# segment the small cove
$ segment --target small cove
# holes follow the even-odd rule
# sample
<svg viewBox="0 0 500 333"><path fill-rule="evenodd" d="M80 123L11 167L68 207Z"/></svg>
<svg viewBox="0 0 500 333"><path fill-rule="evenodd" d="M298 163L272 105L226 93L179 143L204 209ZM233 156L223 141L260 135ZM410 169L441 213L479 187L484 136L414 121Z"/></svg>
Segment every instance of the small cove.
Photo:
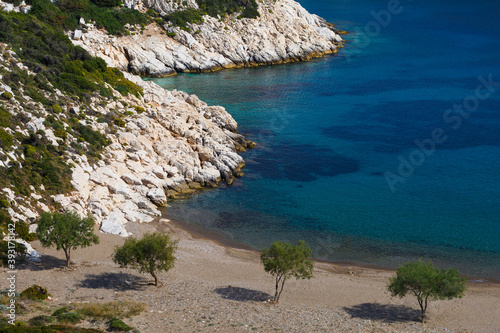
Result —
<svg viewBox="0 0 500 333"><path fill-rule="evenodd" d="M300 3L309 11L320 15L348 31L346 47L336 55L299 64L234 70L203 74L185 74L153 81L168 89L176 89L194 93L209 104L222 105L231 113L248 139L259 143L257 148L242 154L246 162L245 175L230 186L201 192L188 200L169 202L167 216L213 231L224 233L230 239L258 248L266 247L274 240L306 240L319 258L334 261L393 267L409 259L428 258L445 267L456 267L469 274L494 278L500 278L500 133L500 88L478 104L478 108L455 129L456 122L445 122L443 115L474 92L482 77L500 81L500 33L496 19L500 14L500 5L496 2L437 1L402 2L403 10L367 44L361 32L374 18L369 12L384 10L388 4L383 1L344 1L308 0ZM447 138L402 181L396 183L392 192L385 176L388 171L397 175L402 156L406 161L417 148L415 141L430 139L435 128L441 128Z"/></svg>

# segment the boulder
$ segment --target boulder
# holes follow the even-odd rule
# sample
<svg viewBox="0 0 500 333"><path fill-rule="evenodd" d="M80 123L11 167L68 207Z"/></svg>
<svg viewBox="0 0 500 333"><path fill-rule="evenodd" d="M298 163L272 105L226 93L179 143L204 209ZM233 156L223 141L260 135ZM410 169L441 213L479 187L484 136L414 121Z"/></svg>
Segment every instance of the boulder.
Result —
<svg viewBox="0 0 500 333"><path fill-rule="evenodd" d="M148 191L147 196L155 205L160 206L165 206L167 202L167 198L163 189L161 188L153 188Z"/></svg>
<svg viewBox="0 0 500 333"><path fill-rule="evenodd" d="M132 174L125 174L121 177L127 184L132 185L142 185L142 181L139 178Z"/></svg>
<svg viewBox="0 0 500 333"><path fill-rule="evenodd" d="M116 208L105 218L102 220L100 230L106 233L118 235L124 237L131 235L125 230L124 225L126 221L124 214L117 208Z"/></svg>
<svg viewBox="0 0 500 333"><path fill-rule="evenodd" d="M82 30L78 30L78 29L74 31L73 35L73 39L76 40L80 40L82 37Z"/></svg>

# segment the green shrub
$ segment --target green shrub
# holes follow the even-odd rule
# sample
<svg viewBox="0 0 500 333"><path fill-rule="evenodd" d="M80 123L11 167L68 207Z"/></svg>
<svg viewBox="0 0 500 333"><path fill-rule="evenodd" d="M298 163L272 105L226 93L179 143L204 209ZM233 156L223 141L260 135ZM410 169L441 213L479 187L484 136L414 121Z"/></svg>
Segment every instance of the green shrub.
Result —
<svg viewBox="0 0 500 333"><path fill-rule="evenodd" d="M56 128L58 129L54 130L54 134L55 136L63 139L64 141L67 138L68 134L65 130L61 128Z"/></svg>
<svg viewBox="0 0 500 333"><path fill-rule="evenodd" d="M10 92L6 91L4 91L1 96L3 99L10 100L13 96Z"/></svg>
<svg viewBox="0 0 500 333"><path fill-rule="evenodd" d="M88 0L58 0L57 5L64 11L68 11L83 10L88 8L90 4Z"/></svg>
<svg viewBox="0 0 500 333"><path fill-rule="evenodd" d="M71 178L72 170L61 157L65 150L64 146L55 147L48 141L46 137L41 137L37 134L31 133L29 137L19 137L21 144L21 148L27 153L25 159L20 161L20 163L13 163L7 168L0 168L0 186L12 185L15 192L22 195L29 196L31 193L30 185L38 187L42 184L44 185L46 194L57 194L66 193L72 190Z"/></svg>
<svg viewBox="0 0 500 333"><path fill-rule="evenodd" d="M124 323L122 320L115 318L114 318L107 322L109 331L115 331L126 332L131 330L132 328Z"/></svg>
<svg viewBox="0 0 500 333"><path fill-rule="evenodd" d="M43 300L47 299L48 295L47 290L39 285L34 285L26 289L21 292L21 297L25 299L36 300Z"/></svg>
<svg viewBox="0 0 500 333"><path fill-rule="evenodd" d="M97 303L85 303L75 304L78 313L79 313L86 317L94 319L110 319L115 317L124 318L122 317L128 318L137 315L145 310L146 306L142 303L135 302L131 301L113 301L115 302Z"/></svg>
<svg viewBox="0 0 500 333"><path fill-rule="evenodd" d="M256 0L196 0L199 6L201 12L205 12L209 15L216 18L218 14L223 17L224 14L231 14L237 12L241 12L241 17L255 18L261 15L258 12L258 6Z"/></svg>
<svg viewBox="0 0 500 333"><path fill-rule="evenodd" d="M70 309L68 306L64 306L60 308L53 312L51 316L56 317L58 317L63 314L71 310Z"/></svg>
<svg viewBox="0 0 500 333"><path fill-rule="evenodd" d="M114 122L115 125L120 127L124 127L126 126L126 122L122 119L115 119Z"/></svg>
<svg viewBox="0 0 500 333"><path fill-rule="evenodd" d="M174 25L183 28L187 29L187 23L199 22L203 21L202 16L202 12L199 10L193 8L189 8L184 10L174 12L169 14L166 18L169 21Z"/></svg>
<svg viewBox="0 0 500 333"><path fill-rule="evenodd" d="M35 234L33 234L29 233L29 227L27 223L20 221L19 220L16 224L15 230L18 237L28 242L35 240L36 238Z"/></svg>
<svg viewBox="0 0 500 333"><path fill-rule="evenodd" d="M103 333L103 331L95 329L80 328L78 327L62 325L50 325L42 327L27 327L29 326L18 327L7 324L8 326L1 330L1 332L16 333Z"/></svg>
<svg viewBox="0 0 500 333"><path fill-rule="evenodd" d="M138 106L134 106L135 111L139 114L143 113L144 111L145 113L145 109L142 107Z"/></svg>
<svg viewBox="0 0 500 333"><path fill-rule="evenodd" d="M120 0L92 0L97 6L102 7L115 7L119 5L120 4Z"/></svg>
<svg viewBox="0 0 500 333"><path fill-rule="evenodd" d="M13 144L13 137L4 130L0 128L0 148L5 149L6 149L10 148Z"/></svg>
<svg viewBox="0 0 500 333"><path fill-rule="evenodd" d="M43 315L39 315L30 319L29 320L28 322L30 326L45 326L46 324L55 322L55 318L50 316Z"/></svg>
<svg viewBox="0 0 500 333"><path fill-rule="evenodd" d="M62 323L66 323L75 324L82 320L82 316L76 312L71 311L58 316L58 321Z"/></svg>
<svg viewBox="0 0 500 333"><path fill-rule="evenodd" d="M0 127L10 127L11 125L12 114L6 110L5 110L3 106L0 105Z"/></svg>
<svg viewBox="0 0 500 333"><path fill-rule="evenodd" d="M0 259L2 263L4 266L8 264L9 257L8 252L9 249L7 241L0 241ZM15 259L17 264L22 258L23 260L25 253L26 255L26 248L25 246L21 244L16 242L15 245L16 259Z"/></svg>
<svg viewBox="0 0 500 333"><path fill-rule="evenodd" d="M52 104L52 108L53 112L58 113L62 113L62 109L60 105L58 104L54 104L53 106Z"/></svg>
<svg viewBox="0 0 500 333"><path fill-rule="evenodd" d="M9 201L5 198L0 198L0 208L6 208L10 207L10 205Z"/></svg>

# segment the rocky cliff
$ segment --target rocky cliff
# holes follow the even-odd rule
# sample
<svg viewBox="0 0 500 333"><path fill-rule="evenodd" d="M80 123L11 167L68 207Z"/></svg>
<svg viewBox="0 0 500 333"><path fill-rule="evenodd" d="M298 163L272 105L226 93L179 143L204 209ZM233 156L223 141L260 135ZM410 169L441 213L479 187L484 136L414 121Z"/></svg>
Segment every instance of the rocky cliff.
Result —
<svg viewBox="0 0 500 333"><path fill-rule="evenodd" d="M128 108L120 102L112 102L103 109L122 109L134 113L126 119L126 127L109 136L113 143L104 151L103 160L91 167L84 159L77 162L73 172L73 184L76 190L72 195L54 199L66 207L70 206L83 213L90 212L101 226L101 231L127 236L126 222L149 222L161 214L157 206L165 206L167 199L190 193L199 188L216 186L221 180L230 184L244 165L244 160L235 152L246 149L248 143L242 135L236 134L237 124L224 108L219 106L209 106L193 95L178 91L167 91L155 84L130 75L128 78L143 87L145 95L142 101L134 98L128 103L143 106L146 111L137 115L136 108Z"/></svg>
<svg viewBox="0 0 500 333"><path fill-rule="evenodd" d="M139 98L131 94L124 96L114 90L112 98L95 95L79 105L59 94L61 109L55 113L40 102L36 102L25 93L27 88L14 91L2 81L12 76L6 65L23 66L16 54L5 45L1 45L0 64L4 74L0 77L0 87L2 119L24 119L16 126L5 127L0 150L0 167L8 171L12 166L25 165L29 160L40 159L27 140L38 140L37 146L44 141L46 146L64 148L60 156L71 169L71 183L75 190L65 194L47 195L43 184L31 184L26 192L12 184L1 189L2 202L12 220L33 223L41 211L49 211L50 207L74 210L83 216L92 214L103 232L126 236L130 234L127 224L149 222L161 215L158 207L165 206L167 199L189 193L199 188L215 186L222 181L230 184L243 166L245 162L236 152L245 150L250 143L237 133L237 123L221 106L209 106L193 95L178 91L168 91L151 82L145 82L140 77L126 73L125 77L143 89ZM88 158L86 154L71 148L81 145L88 146L88 142L73 131L82 126L97 133L103 133L109 141L97 160ZM112 116L117 125L111 126L102 119ZM47 93L46 97L57 98ZM29 230L34 231L35 224Z"/></svg>
<svg viewBox="0 0 500 333"><path fill-rule="evenodd" d="M72 209L83 215L92 214L103 232L128 236L135 223L149 222L161 214L158 207L164 206L169 198L185 195L199 188L214 186L223 181L229 184L240 174L245 161L237 154L253 144L237 133L237 124L222 106L209 106L193 95L178 91L168 91L129 72L152 76L161 76L179 72L200 72L228 68L299 61L335 52L343 41L329 24L291 0L258 2L260 17L253 19L239 17L238 13L216 18L206 15L198 22L183 28L151 24L143 29L127 25L132 34L121 37L111 36L80 19L82 30L72 34L73 43L84 48L92 55L103 58L108 66L100 59L91 57L83 50L73 45L59 32L48 25L32 31L26 30L27 21L8 21L14 33L34 35L29 40L43 41L37 46L27 43L27 38L14 39L17 50L23 50L23 61L8 44L0 43L0 172L2 176L0 192L1 214L7 213L10 220L33 223L41 212L53 209ZM149 7L165 12L196 6L197 1L178 2L161 0L131 0L125 2L127 6ZM0 35L7 42L8 36Z"/></svg>
<svg viewBox="0 0 500 333"><path fill-rule="evenodd" d="M259 1L259 12L261 16L255 19L239 18L237 13L220 18L205 15L202 22L189 24L189 30L169 25L162 27L152 24L145 30L129 36L119 37L112 37L90 25L80 39L73 41L87 50L92 54L104 58L109 65L138 74L156 77L169 75L178 72L200 72L239 67L274 64L305 60L336 52L343 40L332 26L316 15L310 14L298 3L292 0ZM148 1L143 4L162 11L175 10L169 1Z"/></svg>

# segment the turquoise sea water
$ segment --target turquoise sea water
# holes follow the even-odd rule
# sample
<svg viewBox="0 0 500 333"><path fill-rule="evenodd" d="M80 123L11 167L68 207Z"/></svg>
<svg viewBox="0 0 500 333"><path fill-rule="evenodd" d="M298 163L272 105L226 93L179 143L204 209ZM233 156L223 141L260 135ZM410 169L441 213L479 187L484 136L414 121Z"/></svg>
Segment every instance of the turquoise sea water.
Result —
<svg viewBox="0 0 500 333"><path fill-rule="evenodd" d="M275 240L306 240L319 258L393 267L409 259L429 258L443 267L455 267L473 275L500 278L500 84L476 91L482 80L500 82L500 2L491 0L473 1L402 1L390 18L386 14L378 24L371 12L379 13L388 7L388 1L307 0L301 2L305 8L350 32L345 47L336 55L304 63L279 66L232 70L200 75L183 75L154 81L166 88L183 90L194 93L210 104L224 105L237 121L241 132L258 144L257 148L242 154L246 161L245 175L231 186L203 192L186 201L172 202L167 210L168 216L223 233L229 238L261 249ZM415 139L424 144L425 154L416 146Z"/></svg>

